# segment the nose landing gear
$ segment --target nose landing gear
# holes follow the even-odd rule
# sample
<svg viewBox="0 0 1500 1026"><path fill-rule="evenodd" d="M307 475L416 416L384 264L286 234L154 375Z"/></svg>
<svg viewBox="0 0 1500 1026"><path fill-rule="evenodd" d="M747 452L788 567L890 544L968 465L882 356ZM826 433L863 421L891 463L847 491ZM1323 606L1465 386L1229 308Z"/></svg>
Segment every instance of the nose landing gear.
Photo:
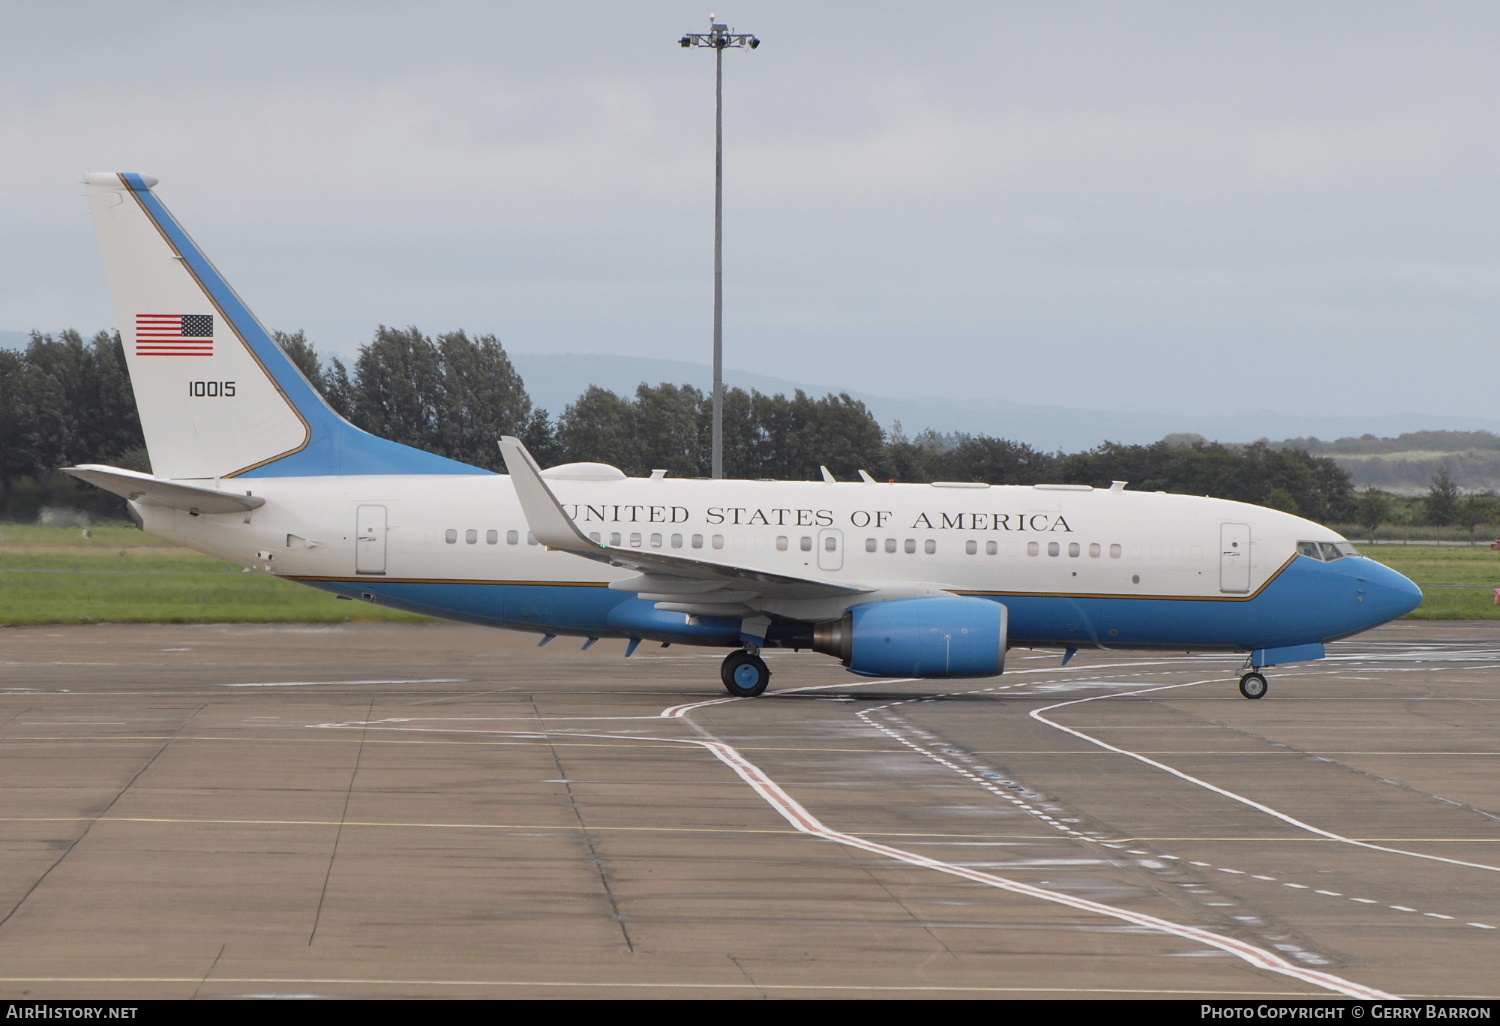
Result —
<svg viewBox="0 0 1500 1026"><path fill-rule="evenodd" d="M1266 677L1259 672L1253 670L1242 675L1239 682L1240 693L1247 699L1259 699L1265 696L1269 687Z"/></svg>
<svg viewBox="0 0 1500 1026"><path fill-rule="evenodd" d="M758 696L766 690L771 674L769 668L756 652L748 648L732 652L725 658L721 667L721 678L728 693L734 697L745 698Z"/></svg>

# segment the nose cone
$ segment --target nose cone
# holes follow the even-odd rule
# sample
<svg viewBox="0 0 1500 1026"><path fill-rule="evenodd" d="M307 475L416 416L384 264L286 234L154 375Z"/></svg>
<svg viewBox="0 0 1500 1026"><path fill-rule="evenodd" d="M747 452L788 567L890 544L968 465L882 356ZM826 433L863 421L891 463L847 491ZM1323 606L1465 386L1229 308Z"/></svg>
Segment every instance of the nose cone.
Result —
<svg viewBox="0 0 1500 1026"><path fill-rule="evenodd" d="M1359 559L1359 575L1363 597L1364 614L1370 619L1370 626L1375 626L1403 616L1420 606L1423 600L1421 589L1413 582L1400 573L1369 558Z"/></svg>

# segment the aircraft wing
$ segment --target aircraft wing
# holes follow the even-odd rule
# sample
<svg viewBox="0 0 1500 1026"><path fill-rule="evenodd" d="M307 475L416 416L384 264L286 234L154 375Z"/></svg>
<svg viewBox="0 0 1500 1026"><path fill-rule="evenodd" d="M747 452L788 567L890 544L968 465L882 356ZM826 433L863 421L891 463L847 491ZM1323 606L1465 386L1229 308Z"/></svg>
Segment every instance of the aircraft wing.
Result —
<svg viewBox="0 0 1500 1026"><path fill-rule="evenodd" d="M746 567L649 550L616 548L588 539L565 513L524 444L512 436L504 436L499 444L531 533L543 546L639 572L641 576L611 584L612 589L638 592L644 600L657 602L662 609L699 615L729 615L757 608L760 600L801 600L840 598L865 593L876 589L768 572Z"/></svg>
<svg viewBox="0 0 1500 1026"><path fill-rule="evenodd" d="M80 465L61 469L66 473L133 501L203 514L246 512L263 506L266 500L260 497L223 491L219 489L166 480L134 471L101 465Z"/></svg>

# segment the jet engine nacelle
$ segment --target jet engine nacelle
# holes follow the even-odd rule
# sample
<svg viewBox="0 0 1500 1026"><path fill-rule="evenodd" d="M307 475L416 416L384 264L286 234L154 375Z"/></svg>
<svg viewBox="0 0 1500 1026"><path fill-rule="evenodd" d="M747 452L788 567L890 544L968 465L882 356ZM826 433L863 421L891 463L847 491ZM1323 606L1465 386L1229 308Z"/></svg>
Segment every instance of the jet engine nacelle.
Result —
<svg viewBox="0 0 1500 1026"><path fill-rule="evenodd" d="M1008 611L1002 603L971 597L941 596L868 603L850 608L840 620L815 625L813 650L838 657L851 672L868 676L900 676L930 678L988 677L1002 673L1007 643Z"/></svg>

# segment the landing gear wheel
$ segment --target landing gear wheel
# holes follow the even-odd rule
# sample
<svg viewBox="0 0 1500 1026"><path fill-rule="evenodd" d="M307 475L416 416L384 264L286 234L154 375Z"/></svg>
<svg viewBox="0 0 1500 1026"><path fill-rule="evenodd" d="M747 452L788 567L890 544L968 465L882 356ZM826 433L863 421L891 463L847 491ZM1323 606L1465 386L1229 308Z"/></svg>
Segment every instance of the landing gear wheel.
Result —
<svg viewBox="0 0 1500 1026"><path fill-rule="evenodd" d="M1248 699L1260 699L1267 693L1268 685L1266 678L1258 672L1252 672L1244 675L1240 678L1239 689L1242 695Z"/></svg>
<svg viewBox="0 0 1500 1026"><path fill-rule="evenodd" d="M766 690L771 674L765 662L756 655L741 650L730 653L725 659L721 668L721 678L727 691L734 697L746 698L758 696Z"/></svg>

